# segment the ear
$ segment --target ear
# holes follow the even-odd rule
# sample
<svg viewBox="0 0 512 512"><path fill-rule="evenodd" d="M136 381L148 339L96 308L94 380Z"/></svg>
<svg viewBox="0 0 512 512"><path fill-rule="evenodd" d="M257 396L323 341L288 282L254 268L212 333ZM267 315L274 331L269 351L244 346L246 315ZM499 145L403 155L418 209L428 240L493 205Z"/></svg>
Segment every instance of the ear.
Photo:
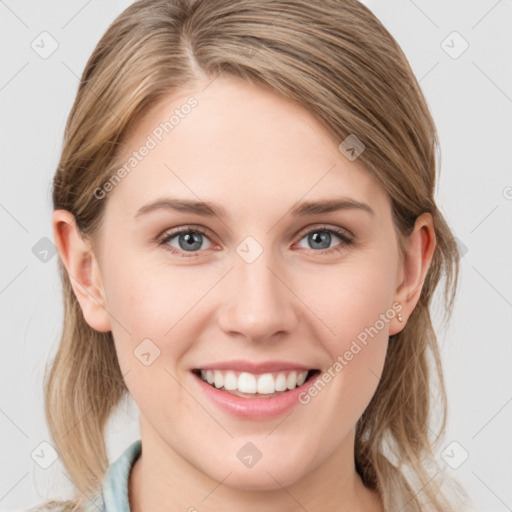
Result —
<svg viewBox="0 0 512 512"><path fill-rule="evenodd" d="M400 262L399 271L399 284L396 290L394 300L402 305L400 312L403 318L403 322L399 322L396 316L390 326L389 334L392 335L401 331L405 326L408 318L411 314L419 300L424 281L428 271L434 252L436 244L435 231L433 225L433 219L431 213L425 212L416 219L415 225L412 233L407 237L404 259Z"/></svg>
<svg viewBox="0 0 512 512"><path fill-rule="evenodd" d="M82 237L73 214L66 210L58 209L53 211L52 217L53 235L61 259L67 271L73 290L82 310L86 322L94 329L101 332L107 332L111 330L109 314L106 309L105 295L97 261L90 244Z"/></svg>

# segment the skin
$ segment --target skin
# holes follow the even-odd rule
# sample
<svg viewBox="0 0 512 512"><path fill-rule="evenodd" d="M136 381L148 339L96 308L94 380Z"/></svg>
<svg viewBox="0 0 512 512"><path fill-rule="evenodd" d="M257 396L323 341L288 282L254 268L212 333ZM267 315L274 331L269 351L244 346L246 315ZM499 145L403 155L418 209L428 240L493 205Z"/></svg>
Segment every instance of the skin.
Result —
<svg viewBox="0 0 512 512"><path fill-rule="evenodd" d="M269 91L231 77L217 77L206 89L204 84L174 93L139 121L125 142L120 162L143 144L149 134L192 94L199 105L108 194L97 254L79 234L71 214L60 209L53 212L54 238L89 326L100 331L112 331L120 366L130 393L139 408L143 451L131 473L128 485L132 512L196 509L202 511L383 511L379 494L364 487L354 467L354 427L376 390L383 367L389 336L400 331L417 303L436 243L431 215L421 214L407 242L406 258L400 259L391 214L391 202L376 180L337 149L338 144L307 110ZM402 304L403 323L393 317L308 405L296 405L291 414L271 420L242 420L218 409L202 393L189 370L205 364L238 358L256 361L283 359L325 370L350 347L352 341L398 301ZM220 203L229 215L224 219L162 209L134 218L138 208L158 198L169 196ZM354 209L293 218L288 212L296 202L343 196L369 204L376 215ZM191 225L208 231L192 259L173 254L155 241L166 231ZM335 235L318 249L306 235L323 226L349 230L355 242L347 246ZM257 240L264 252L249 265L235 250L248 235ZM147 367L132 352L147 337L160 349L160 355ZM235 455L249 441L263 453L260 462L248 469ZM179 236L166 243L179 250Z"/></svg>

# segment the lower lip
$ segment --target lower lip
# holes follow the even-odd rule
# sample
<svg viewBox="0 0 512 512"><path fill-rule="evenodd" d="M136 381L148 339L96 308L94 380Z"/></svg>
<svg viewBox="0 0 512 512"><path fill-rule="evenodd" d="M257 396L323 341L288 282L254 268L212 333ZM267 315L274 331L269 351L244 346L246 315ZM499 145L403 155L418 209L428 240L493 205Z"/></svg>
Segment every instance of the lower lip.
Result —
<svg viewBox="0 0 512 512"><path fill-rule="evenodd" d="M314 383L318 376L317 374L311 378L302 385L272 398L245 398L234 395L224 390L215 388L201 379L200 377L193 373L194 378L198 382L199 386L210 400L217 406L223 410L233 415L246 419L268 419L277 417L289 411L299 404L299 395L305 392Z"/></svg>

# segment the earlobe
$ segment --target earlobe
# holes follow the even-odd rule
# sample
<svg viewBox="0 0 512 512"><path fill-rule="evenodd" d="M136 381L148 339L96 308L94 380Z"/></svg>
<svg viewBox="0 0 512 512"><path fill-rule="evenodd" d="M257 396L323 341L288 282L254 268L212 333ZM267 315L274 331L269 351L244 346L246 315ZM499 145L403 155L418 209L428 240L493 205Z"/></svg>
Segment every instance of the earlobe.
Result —
<svg viewBox="0 0 512 512"><path fill-rule="evenodd" d="M425 212L416 219L415 225L413 231L407 239L404 258L401 264L401 280L396 290L394 300L400 303L402 307L400 311L403 319L402 323L396 319L390 329L390 335L398 333L405 327L408 318L411 314L419 300L425 279L433 257L436 244L435 231L433 224L433 219L431 213Z"/></svg>
<svg viewBox="0 0 512 512"><path fill-rule="evenodd" d="M102 332L107 332L111 330L110 317L106 309L105 296L99 268L96 257L89 242L82 237L73 214L66 210L59 209L52 212L52 223L54 239L61 259L67 271L73 290L82 310L85 319L92 329Z"/></svg>

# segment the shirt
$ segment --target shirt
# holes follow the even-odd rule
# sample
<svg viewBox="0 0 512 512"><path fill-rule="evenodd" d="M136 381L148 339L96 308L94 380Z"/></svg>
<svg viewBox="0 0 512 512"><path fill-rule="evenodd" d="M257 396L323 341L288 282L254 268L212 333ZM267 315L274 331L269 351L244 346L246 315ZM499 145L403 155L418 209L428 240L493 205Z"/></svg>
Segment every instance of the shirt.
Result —
<svg viewBox="0 0 512 512"><path fill-rule="evenodd" d="M141 440L137 440L127 447L123 453L108 467L106 472L102 481L101 491L85 504L82 512L130 512L128 493L128 484L130 472L134 464L141 453ZM53 502L30 508L27 512L64 512L70 510L69 502L63 501L51 501Z"/></svg>
<svg viewBox="0 0 512 512"><path fill-rule="evenodd" d="M137 440L127 447L118 459L109 466L105 474L102 484L102 501L99 508L105 512L130 512L128 493L128 483L130 472L141 452L141 440ZM91 512L95 508L92 504Z"/></svg>

